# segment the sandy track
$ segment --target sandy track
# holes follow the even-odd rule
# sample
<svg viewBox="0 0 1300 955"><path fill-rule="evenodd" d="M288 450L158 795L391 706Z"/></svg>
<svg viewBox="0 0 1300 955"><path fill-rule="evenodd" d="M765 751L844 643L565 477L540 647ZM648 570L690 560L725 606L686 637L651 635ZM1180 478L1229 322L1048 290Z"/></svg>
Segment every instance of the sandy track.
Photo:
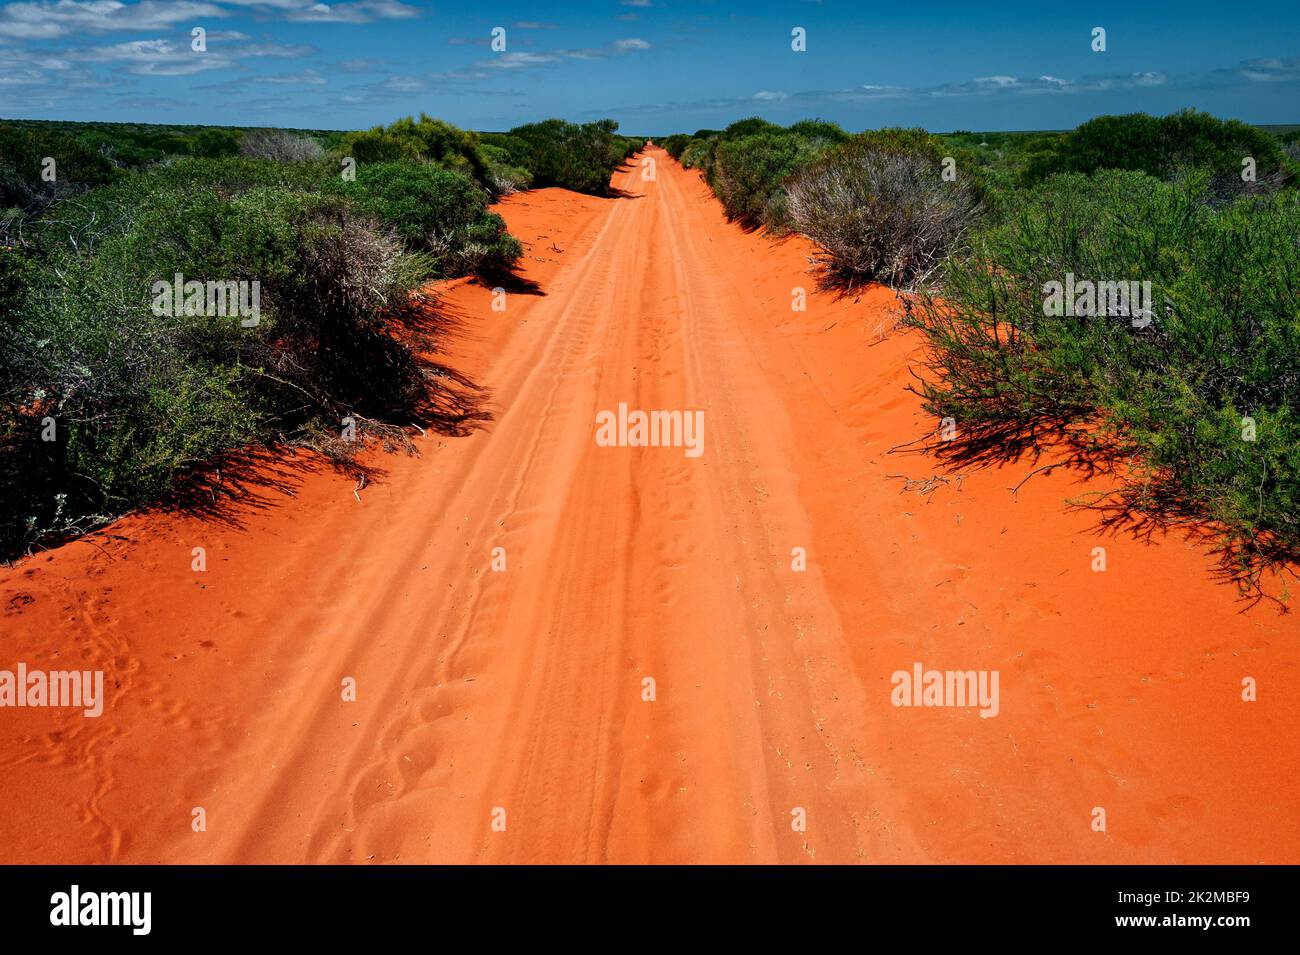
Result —
<svg viewBox="0 0 1300 955"><path fill-rule="evenodd" d="M548 189L510 199L501 211L530 246L527 273L543 294L509 294L506 313L491 312L488 289L451 282L445 300L469 332L452 361L491 389L494 421L471 437L427 440L421 458L378 458L386 474L354 498L351 483L291 461L265 467L295 489L293 499L267 489L220 522L168 515L136 515L94 537L0 572L6 655L34 666L102 666L113 689L99 721L52 711L0 711L0 861L172 862L1297 861L1297 735L1289 707L1299 683L1294 624L1266 606L1243 613L1199 546L1105 534L1062 502L1087 484L1060 470L1007 493L1031 467L984 470L920 496L890 474L922 479L939 470L930 460L884 452L933 428L903 389L915 342L900 334L880 342L893 298L879 289L855 301L811 294L807 313L790 312L791 287L813 288L800 240L774 243L729 226L699 180L654 149L658 178L647 182L631 166L614 178L627 197L600 201ZM893 708L889 675L919 660L932 667L1001 670L1002 713ZM703 409L705 449L597 447L594 417L623 403L634 409ZM1242 675L1260 680L1260 702L1239 701ZM1111 570L1090 573L1091 550L1107 546ZM208 548L208 572L190 572L192 547ZM1093 806L1107 808L1108 832L1090 829ZM791 570L794 547L808 550L807 571ZM356 679L357 701L340 700L343 678ZM192 808L206 810L207 831L191 830ZM794 808L806 811L807 832L791 829Z"/></svg>

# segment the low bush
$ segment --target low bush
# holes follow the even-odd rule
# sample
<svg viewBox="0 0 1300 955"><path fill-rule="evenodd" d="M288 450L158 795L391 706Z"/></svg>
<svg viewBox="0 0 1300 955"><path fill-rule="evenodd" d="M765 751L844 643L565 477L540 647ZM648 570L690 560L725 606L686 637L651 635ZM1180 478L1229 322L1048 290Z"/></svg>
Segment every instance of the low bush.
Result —
<svg viewBox="0 0 1300 955"><path fill-rule="evenodd" d="M488 163L489 175L493 193L497 195L507 195L530 187L533 179L531 172L523 167L513 165L508 151L502 147L485 143L480 146L480 151Z"/></svg>
<svg viewBox="0 0 1300 955"><path fill-rule="evenodd" d="M352 450L338 439L343 418L352 416L360 430L391 434L389 423L418 422L455 430L472 409L439 393L441 371L428 361L430 318L411 303L411 292L430 275L508 267L520 246L486 208L487 193L467 177L426 163L360 165L355 182L344 182L329 163L235 158L177 160L60 204L28 228L20 244L0 246L0 475L8 504L0 524L0 550L14 554L52 536L84 530L139 504L166 497L227 451L270 440L306 441L338 454ZM245 325L239 316L160 311L155 282L172 282L178 273L188 281L256 284L261 313ZM56 441L41 440L48 418L57 430Z"/></svg>
<svg viewBox="0 0 1300 955"><path fill-rule="evenodd" d="M720 140L717 145L709 175L711 184L729 217L751 228L763 226L777 231L786 224L786 200L783 183L793 171L817 158L826 148L826 142L804 139L780 129L743 135L737 138Z"/></svg>
<svg viewBox="0 0 1300 955"><path fill-rule="evenodd" d="M838 124L818 119L810 119L797 122L788 127L786 131L791 134L818 144L833 145L844 142L851 137Z"/></svg>
<svg viewBox="0 0 1300 955"><path fill-rule="evenodd" d="M338 178L338 170L326 163L284 163L238 156L213 159L177 158L154 164L142 172L121 176L110 186L62 203L46 220L44 230L59 242L78 237L78 241L92 241L98 231L109 232L114 222L128 221L134 209L147 207L156 196L185 191L204 192L213 190L235 195L258 187L273 187L294 191L315 192L332 179ZM79 237L75 233L84 228L90 231Z"/></svg>
<svg viewBox="0 0 1300 955"><path fill-rule="evenodd" d="M58 199L74 196L113 181L118 173L103 156L81 144L76 139L54 131L0 124L0 212L13 207L28 213L40 211Z"/></svg>
<svg viewBox="0 0 1300 955"><path fill-rule="evenodd" d="M475 272L493 273L508 270L523 252L519 242L507 233L501 216L487 211L488 194L465 175L429 165L397 162L359 165L354 182L331 178L329 190L348 197L358 209L392 226L409 247L428 253L438 275L451 276Z"/></svg>
<svg viewBox="0 0 1300 955"><path fill-rule="evenodd" d="M739 139L746 136L764 133L778 133L783 131L783 127L759 117L749 117L732 123L718 134L718 138L725 141Z"/></svg>
<svg viewBox="0 0 1300 955"><path fill-rule="evenodd" d="M258 129L245 133L239 143L239 154L250 158L270 160L278 162L309 162L321 160L324 155L324 149L315 139L276 129Z"/></svg>
<svg viewBox="0 0 1300 955"><path fill-rule="evenodd" d="M692 134L678 134L668 137L662 144L672 157L682 163L685 168L702 168L704 157L711 152L713 143L721 135L718 130L701 129Z"/></svg>
<svg viewBox="0 0 1300 955"><path fill-rule="evenodd" d="M607 193L612 172L640 145L634 141L616 134L618 124L612 120L602 120L579 125L556 119L516 127L503 136L485 135L485 142L505 150L511 165L530 171L534 186L558 186L589 194L602 195Z"/></svg>
<svg viewBox="0 0 1300 955"><path fill-rule="evenodd" d="M1218 209L1205 204L1209 171L1174 185L1141 173L1116 171L1058 176L1017 198L1003 221L983 231L948 270L941 299L926 294L912 311L910 321L927 336L931 355L922 392L935 415L954 417L974 447L988 434L999 448L1023 447L1007 434L1032 435L1086 420L1085 440L1113 449L1109 456L1132 453L1143 465L1122 500L1146 512L1197 514L1221 521L1247 553L1258 555L1300 548L1300 285L1295 235L1300 234L1300 198L1290 192L1236 202ZM1074 281L1151 282L1153 310L1149 324L1121 316L1071 317L1043 314L1046 285Z"/></svg>
<svg viewBox="0 0 1300 955"><path fill-rule="evenodd" d="M360 211L391 227L410 252L420 253L431 277L452 277L477 272L493 273L509 268L523 251L516 240L505 232L503 219L487 210L489 194L464 175L421 162L357 164L355 181L345 181L330 161L282 162L244 157L211 160L178 159L124 179L116 185L64 205L43 227L53 241L94 248L99 233L134 221L140 210L177 193L240 195L254 189L278 189L297 193L322 194L348 200Z"/></svg>
<svg viewBox="0 0 1300 955"><path fill-rule="evenodd" d="M341 149L342 154L356 159L359 165L400 161L423 161L445 169L462 173L487 189L492 189L489 161L481 154L479 135L422 114L419 118L403 118L386 127L375 127L370 130L345 134Z"/></svg>
<svg viewBox="0 0 1300 955"><path fill-rule="evenodd" d="M981 190L969 172L950 181L944 178L944 147L922 131L888 130L856 136L836 147L818 161L799 168L787 182L788 219L791 227L812 239L821 249L820 264L826 284L849 286L876 280L895 286L909 286L925 281L939 268L948 252L965 238L978 218Z"/></svg>
<svg viewBox="0 0 1300 955"><path fill-rule="evenodd" d="M156 191L84 254L69 247L49 248L23 278L24 287L5 316L5 392L0 398L0 441L5 442L7 494L15 505L0 532L5 549L25 548L44 534L83 529L132 506L166 495L177 476L206 463L221 452L259 440L300 437L317 428L338 432L342 416L417 418L426 380L420 358L390 333L389 319L402 308L422 269L407 256L395 234L353 212L341 198L258 187L231 197L212 189ZM155 282L172 280L177 272L189 279L259 282L261 314L255 326L245 328L238 318L156 312ZM54 443L38 439L47 417L59 431Z"/></svg>
<svg viewBox="0 0 1300 955"><path fill-rule="evenodd" d="M675 134L665 138L660 144L671 157L680 161L683 152L690 143L693 138L687 134Z"/></svg>
<svg viewBox="0 0 1300 955"><path fill-rule="evenodd" d="M789 227L784 183L794 170L817 159L831 147L846 140L849 136L836 124L820 120L806 120L784 128L757 117L736 121L721 132L702 128L693 134L667 137L665 149L686 168L700 169L722 203L729 217L749 228L765 227L778 232Z"/></svg>
<svg viewBox="0 0 1300 955"><path fill-rule="evenodd" d="M190 155L207 158L215 158L238 155L241 151L241 137L239 133L226 129L204 129L188 141L188 151Z"/></svg>
<svg viewBox="0 0 1300 955"><path fill-rule="evenodd" d="M1212 175L1204 198L1218 201L1277 188L1290 181L1300 169L1286 155L1277 139L1254 127L1235 120L1222 120L1198 111L1186 110L1159 118L1140 113L1097 117L1055 140L1048 149L1041 150L1023 169L1022 180L1029 185L1061 172L1093 173L1103 169L1137 170L1155 178L1171 180L1185 171L1208 169ZM1253 178L1242 179L1244 159L1254 162Z"/></svg>
<svg viewBox="0 0 1300 955"><path fill-rule="evenodd" d="M709 138L693 139L682 149L680 161L684 168L693 169L699 169L705 172L706 178L711 164L714 149L716 145L716 139Z"/></svg>

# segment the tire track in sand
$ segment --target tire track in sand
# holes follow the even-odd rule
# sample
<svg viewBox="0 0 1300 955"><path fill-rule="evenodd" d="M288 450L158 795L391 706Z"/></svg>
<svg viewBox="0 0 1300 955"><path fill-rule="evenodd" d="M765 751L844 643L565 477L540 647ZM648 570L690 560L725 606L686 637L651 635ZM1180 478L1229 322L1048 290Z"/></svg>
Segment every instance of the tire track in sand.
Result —
<svg viewBox="0 0 1300 955"><path fill-rule="evenodd" d="M743 332L754 302L728 278L724 256L699 245L682 171L661 161L657 182L626 171L614 183L632 197L613 201L590 249L528 311L529 334L493 369L498 418L448 474L399 493L413 502L398 519L421 529L358 557L382 561L365 575L379 590L345 590L325 614L311 610L326 657L303 669L304 690L331 666L358 679L359 695L351 743L325 749L314 742L339 708L327 694L289 715L263 785L238 796L249 807L240 837L217 856L258 859L296 828L304 833L295 850L319 861L740 861L851 860L865 857L869 774L853 753L865 707L845 656L837 618L816 571L791 573L790 548L811 545L791 469L788 413L753 370ZM706 452L693 460L679 448L599 448L593 440L596 411L630 408L704 411ZM790 811L799 806L816 819L817 839L791 830ZM488 553L505 545L509 571L489 573ZM305 825L277 812L284 806L317 808ZM642 678L656 679L657 701L641 701ZM495 807L506 811L506 832L490 828Z"/></svg>
<svg viewBox="0 0 1300 955"><path fill-rule="evenodd" d="M531 256L543 295L511 295L507 315L491 312L487 289L450 282L447 300L481 342L468 344L473 376L492 391L495 420L467 438L427 440L423 458L381 458L386 475L354 500L350 484L316 473L295 484L298 499L251 507L246 529L169 515L128 517L114 525L111 564L95 542L78 542L0 574L17 638L5 646L30 663L80 652L116 687L101 723L49 712L8 713L0 743L0 847L7 862L419 862L1282 861L1295 850L1295 826L1256 827L1253 814L1294 820L1294 791L1274 782L1295 770L1294 722L1284 706L1297 669L1287 628L1262 615L1241 616L1192 549L1106 540L1120 573L1080 582L1078 570L1096 535L1060 503L1080 487L1067 473L1039 478L1008 504L1005 474L983 473L922 502L899 496L883 451L933 425L901 391L915 343L900 335L874 348L890 294L868 289L862 305L811 295L809 314L791 318L788 284L810 282L800 242L774 243L729 226L700 180L651 148L659 177L647 183L630 167L614 176L626 198L599 200L543 189L506 206L530 234L566 245L562 262ZM996 721L958 710L907 712L889 706L889 672L911 662L1002 668L1007 705ZM596 447L595 414L623 403L640 410L703 410L705 450ZM1241 657L1272 692L1247 708L1233 702ZM1087 809L1102 801L1121 823L1101 841L1089 830ZM190 573L190 547L208 546L209 571ZM190 831L192 806L206 808L208 831ZM357 680L357 701L340 702L341 678ZM506 547L508 571L489 570L495 546ZM808 549L807 572L791 571L794 547ZM656 701L641 700L643 678L656 680ZM807 832L791 829L794 808L807 812ZM506 831L492 830L494 808L506 810ZM1188 732L1189 713L1216 732Z"/></svg>

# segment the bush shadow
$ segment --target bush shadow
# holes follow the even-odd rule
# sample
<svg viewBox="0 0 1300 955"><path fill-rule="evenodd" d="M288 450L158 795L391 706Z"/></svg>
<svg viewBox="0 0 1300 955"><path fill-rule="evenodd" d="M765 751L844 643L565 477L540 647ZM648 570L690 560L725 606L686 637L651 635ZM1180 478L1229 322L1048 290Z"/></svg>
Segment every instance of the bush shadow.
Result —
<svg viewBox="0 0 1300 955"><path fill-rule="evenodd" d="M431 433L446 437L465 437L490 422L491 392L439 357L446 345L464 332L464 320L439 304L435 295L423 291L413 295L408 307L392 317L389 333L409 351L419 373L420 388L402 407L389 406L366 415L364 405L338 408L339 430L313 430L283 435L277 442L230 450L176 475L169 490L142 509L146 512L180 514L231 529L242 529L251 515L278 507L295 496L312 475L330 471L355 482L354 494L383 481L390 472L375 460L378 454L404 453L419 456L418 440ZM109 522L100 522L46 535L33 550L46 550L99 531Z"/></svg>
<svg viewBox="0 0 1300 955"><path fill-rule="evenodd" d="M511 294L517 294L542 296L546 294L539 283L522 275L516 268L508 270L494 270L482 272L473 279L475 283L490 289L501 288Z"/></svg>
<svg viewBox="0 0 1300 955"><path fill-rule="evenodd" d="M633 193L612 185L607 187L601 198L620 199L644 199L646 195L639 193Z"/></svg>
<svg viewBox="0 0 1300 955"><path fill-rule="evenodd" d="M1259 536L1248 537L1213 520L1204 504L1193 500L1167 476L1135 470L1135 449L1101 437L1095 420L1074 413L971 427L963 426L949 442L928 434L889 449L890 453L915 453L933 459L949 473L958 474L1017 464L1030 468L1016 485L1009 488L1014 497L1034 476L1064 469L1082 481L1111 480L1115 486L1105 490L1089 491L1063 500L1069 512L1089 514L1093 519L1088 531L1102 537L1124 538L1152 546L1172 535L1197 548L1211 559L1210 579L1235 587L1244 612L1262 603L1270 603L1281 613L1289 612L1287 578L1300 580L1300 553L1283 541Z"/></svg>

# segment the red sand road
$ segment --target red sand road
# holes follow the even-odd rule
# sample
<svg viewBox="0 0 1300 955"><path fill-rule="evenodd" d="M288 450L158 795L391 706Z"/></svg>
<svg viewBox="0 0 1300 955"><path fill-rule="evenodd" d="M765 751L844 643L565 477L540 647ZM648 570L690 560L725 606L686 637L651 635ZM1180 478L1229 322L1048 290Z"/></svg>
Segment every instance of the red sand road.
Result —
<svg viewBox="0 0 1300 955"><path fill-rule="evenodd" d="M355 496L353 482L295 459L265 466L295 493L262 487L220 521L168 514L136 514L93 536L0 570L0 667L103 668L111 691L101 719L51 709L0 709L0 862L1300 862L1297 625L1269 603L1245 609L1202 546L1175 535L1147 541L1103 530L1065 499L1107 484L1063 469L1035 476L1012 496L1031 463L976 470L924 494L903 484L942 472L931 458L888 451L935 428L906 387L919 342L891 328L892 293L875 289L854 300L814 293L803 240L772 241L731 227L699 179L653 148L659 177L647 183L631 165L614 180L630 197L599 200L547 189L510 198L500 209L528 246L527 273L543 294L509 294L505 313L490 310L491 291L463 280L447 286L446 305L466 325L448 360L491 390L495 420L469 437L424 439L421 457L376 456L386 474ZM890 675L919 661L928 668L1000 671L1000 714L986 720L970 709L892 707ZM705 449L597 447L595 415L623 403L634 409L703 409ZM790 310L793 287L810 289L807 312ZM1258 680L1258 702L1240 700L1245 676ZM190 571L195 546L207 548L207 572ZM1108 570L1090 570L1095 546L1107 548ZM807 572L791 570L794 547L807 549ZM343 678L356 679L356 702L340 699ZM1092 830L1092 808L1106 809L1106 832ZM507 570L491 570L494 547L505 548ZM806 810L806 832L791 828L793 808ZM642 700L642 678L655 679L656 700ZM190 826L195 807L206 811L206 832Z"/></svg>

